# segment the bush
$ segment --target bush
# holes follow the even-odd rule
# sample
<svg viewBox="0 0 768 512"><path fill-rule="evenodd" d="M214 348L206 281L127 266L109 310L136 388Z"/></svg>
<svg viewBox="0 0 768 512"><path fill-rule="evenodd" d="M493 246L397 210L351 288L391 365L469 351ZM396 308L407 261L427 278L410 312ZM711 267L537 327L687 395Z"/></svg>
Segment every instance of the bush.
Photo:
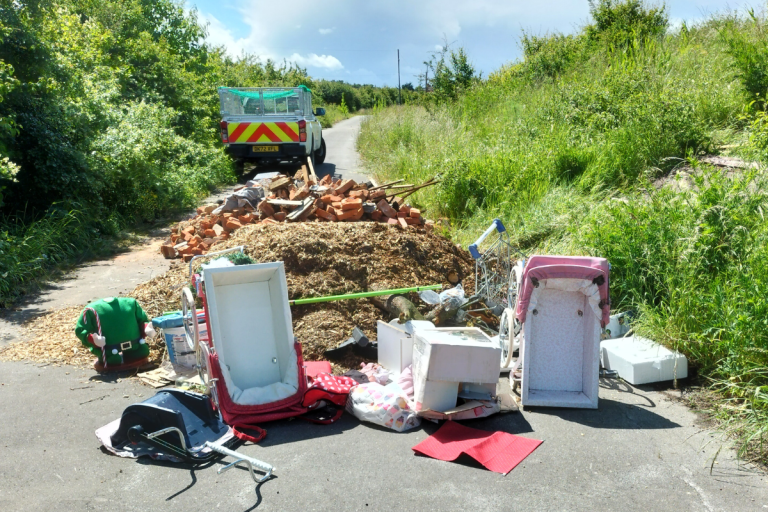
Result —
<svg viewBox="0 0 768 512"><path fill-rule="evenodd" d="M161 213L173 209L195 207L198 198L212 190L217 184L230 181L234 178L231 161L225 155L222 148L200 143L178 136L171 124L177 113L169 108L142 102L130 105L118 123L108 128L93 144L94 166L101 176L101 188L93 191L96 197L100 197L104 207L132 214L136 220L152 220Z"/></svg>
<svg viewBox="0 0 768 512"><path fill-rule="evenodd" d="M721 37L726 44L729 52L733 59L733 67L736 71L750 100L756 100L759 106L765 106L768 92L768 40L765 33L765 21L763 17L756 15L754 11L750 9L748 22L733 16L727 17L723 26L720 30Z"/></svg>
<svg viewBox="0 0 768 512"><path fill-rule="evenodd" d="M641 41L663 35L668 27L668 18L665 6L657 7L650 7L641 0L589 0L590 10L594 23L586 28L585 33L590 40L605 43L616 48L625 47L635 41Z"/></svg>

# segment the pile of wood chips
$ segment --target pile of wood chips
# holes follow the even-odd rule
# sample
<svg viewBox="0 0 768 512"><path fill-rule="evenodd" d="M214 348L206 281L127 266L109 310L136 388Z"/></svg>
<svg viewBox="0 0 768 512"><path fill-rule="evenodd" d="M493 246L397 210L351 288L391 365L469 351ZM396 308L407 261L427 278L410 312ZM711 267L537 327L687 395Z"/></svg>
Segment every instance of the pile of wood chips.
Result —
<svg viewBox="0 0 768 512"><path fill-rule="evenodd" d="M243 206L226 211L215 204L198 208L196 217L173 226L171 238L161 246L161 254L170 259L181 257L188 262L194 255L203 255L212 250L221 250L220 244L231 237L232 233L249 224L271 225L286 222L300 222L375 221L393 225L406 230L410 226L431 229L434 222L425 220L419 209L412 208L405 199L416 190L436 184L436 179L420 185L397 185L401 180L375 187L368 183L357 184L354 180L333 178L329 174L319 181L304 165L294 178L280 174L271 179L249 182L248 187L258 188L265 199L252 205L245 200Z"/></svg>
<svg viewBox="0 0 768 512"><path fill-rule="evenodd" d="M441 235L423 230L402 230L395 225L368 223L312 223L244 226L216 248L221 249L244 245L246 253L258 262L281 261L285 263L289 296L293 299L436 284L449 288L458 277L468 294L474 292L474 262L468 253ZM326 349L332 348L349 337L354 326L360 326L371 339L376 339L376 320L389 320L388 316L369 300L361 299L292 306L294 334L302 345L305 360L322 360ZM12 344L0 351L0 360L27 360L84 366L90 365L94 358L74 335L74 324L84 305L54 311L36 319L26 326L31 341ZM136 287L128 295L137 299L151 318L180 308L181 289L189 283L188 265L178 261L168 272ZM152 362L161 362L165 352L164 343L159 336L150 342ZM358 366L359 360L352 358L333 368L338 371ZM418 294L411 294L411 300L419 304Z"/></svg>

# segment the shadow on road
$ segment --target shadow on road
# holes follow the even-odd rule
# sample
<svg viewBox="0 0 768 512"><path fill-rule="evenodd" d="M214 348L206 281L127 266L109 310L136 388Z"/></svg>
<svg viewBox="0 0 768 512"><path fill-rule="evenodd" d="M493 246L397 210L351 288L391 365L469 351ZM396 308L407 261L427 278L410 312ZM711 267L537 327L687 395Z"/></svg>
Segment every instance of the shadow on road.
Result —
<svg viewBox="0 0 768 512"><path fill-rule="evenodd" d="M682 426L650 410L656 405L646 397L640 397L652 403L651 405L641 404L633 404L603 398L599 399L598 410L526 407L527 412L556 416L566 421L600 429L629 429L634 430L641 429L646 430L678 428Z"/></svg>

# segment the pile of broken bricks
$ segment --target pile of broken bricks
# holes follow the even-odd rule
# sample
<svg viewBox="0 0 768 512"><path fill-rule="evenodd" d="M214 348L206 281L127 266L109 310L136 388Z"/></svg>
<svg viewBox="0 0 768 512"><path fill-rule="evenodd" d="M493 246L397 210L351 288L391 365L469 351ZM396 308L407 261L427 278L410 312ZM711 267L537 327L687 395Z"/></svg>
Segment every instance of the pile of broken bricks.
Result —
<svg viewBox="0 0 768 512"><path fill-rule="evenodd" d="M280 174L270 180L250 181L248 187L262 187L258 192L264 199L256 201L241 201L245 205L222 212L222 206L213 204L198 208L196 217L173 226L171 238L161 246L161 253L168 259L181 257L188 262L194 255L204 255L217 243L228 239L231 233L244 226L251 224L267 225L288 222L346 222L363 221L387 223L403 229L418 228L431 229L434 222L425 219L419 209L410 207L405 201L406 197L417 190L438 183L435 179L418 186L408 185L394 185L402 180L375 187L370 183L357 184L354 180L333 178L329 175L319 180L304 167L294 178Z"/></svg>

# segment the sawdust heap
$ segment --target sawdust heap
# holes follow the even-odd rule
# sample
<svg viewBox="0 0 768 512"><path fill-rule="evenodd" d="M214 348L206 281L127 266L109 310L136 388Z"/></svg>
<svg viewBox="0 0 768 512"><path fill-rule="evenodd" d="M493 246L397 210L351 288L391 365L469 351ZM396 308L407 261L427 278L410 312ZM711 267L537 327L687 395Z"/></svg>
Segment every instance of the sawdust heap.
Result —
<svg viewBox="0 0 768 512"><path fill-rule="evenodd" d="M447 276L452 271L458 273L466 291L474 291L474 262L469 254L441 235L423 230L402 230L385 224L362 223L304 223L273 225L252 225L240 229L228 240L217 246L217 251L244 244L246 253L259 262L284 261L286 270L289 296L293 299L413 286L439 284L449 287ZM305 360L323 359L323 352L349 337L354 326L359 325L374 340L377 320L389 320L388 316L366 299L329 302L292 307L294 333L302 345ZM82 366L91 365L93 357L74 335L74 325L83 305L54 311L32 321L26 326L30 341L10 345L0 351L0 360L25 360ZM180 289L189 282L188 264L178 262L168 272L136 287L127 295L136 298L151 318L180 307ZM152 362L161 362L165 352L164 344L159 337L150 343ZM413 293L411 299L418 303L418 296ZM348 361L346 366L353 366L356 361Z"/></svg>

